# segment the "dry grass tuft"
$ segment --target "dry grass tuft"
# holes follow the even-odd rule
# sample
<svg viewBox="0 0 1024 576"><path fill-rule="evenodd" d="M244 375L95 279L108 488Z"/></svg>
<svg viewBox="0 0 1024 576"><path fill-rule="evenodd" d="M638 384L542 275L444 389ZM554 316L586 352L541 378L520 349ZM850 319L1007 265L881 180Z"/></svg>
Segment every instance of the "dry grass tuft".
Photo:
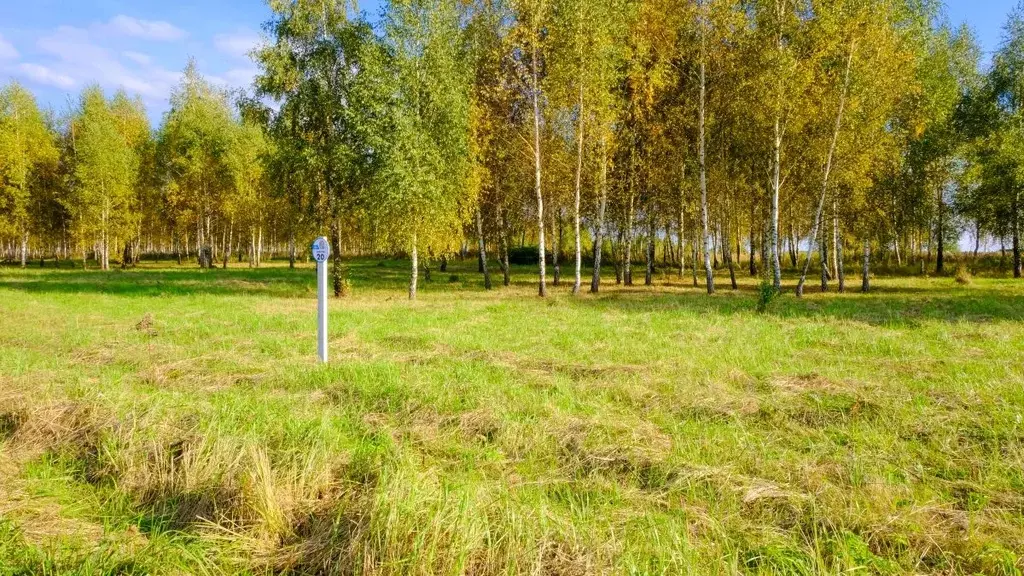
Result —
<svg viewBox="0 0 1024 576"><path fill-rule="evenodd" d="M962 262L957 265L954 279L957 284L965 286L971 284L973 280L973 276L966 264Z"/></svg>
<svg viewBox="0 0 1024 576"><path fill-rule="evenodd" d="M135 330L143 333L151 337L156 336L157 332L154 327L154 320L152 314L146 313L140 321L135 326Z"/></svg>
<svg viewBox="0 0 1024 576"><path fill-rule="evenodd" d="M559 427L555 436L557 444L557 455L563 474L571 478L584 478L595 475L603 475L633 483L645 489L660 489L679 476L668 463L672 445L671 438L649 422L606 421L601 423L571 417Z"/></svg>

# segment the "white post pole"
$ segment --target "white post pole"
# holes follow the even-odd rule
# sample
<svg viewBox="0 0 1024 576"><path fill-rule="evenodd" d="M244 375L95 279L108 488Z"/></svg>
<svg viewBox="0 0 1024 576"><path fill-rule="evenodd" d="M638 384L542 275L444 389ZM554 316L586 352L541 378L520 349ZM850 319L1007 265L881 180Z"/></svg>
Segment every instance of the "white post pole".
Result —
<svg viewBox="0 0 1024 576"><path fill-rule="evenodd" d="M327 311L327 265L326 261L318 261L317 266L318 304L318 353L320 362L325 363L328 361L327 348L327 322L328 318Z"/></svg>
<svg viewBox="0 0 1024 576"><path fill-rule="evenodd" d="M311 246L312 255L317 267L318 316L317 323L317 347L320 363L327 363L327 335L328 327L327 304L327 264L330 254L330 244L325 237L318 237Z"/></svg>

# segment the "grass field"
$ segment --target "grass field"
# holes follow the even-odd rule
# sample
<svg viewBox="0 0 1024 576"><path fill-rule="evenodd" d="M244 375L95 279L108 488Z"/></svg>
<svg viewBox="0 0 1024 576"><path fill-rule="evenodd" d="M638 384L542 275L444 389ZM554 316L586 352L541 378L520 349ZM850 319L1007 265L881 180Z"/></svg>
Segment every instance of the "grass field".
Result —
<svg viewBox="0 0 1024 576"><path fill-rule="evenodd" d="M602 295L573 298L563 286L549 300L536 299L532 269L517 270L514 287L485 292L472 260L457 264L422 287L418 303L405 300L405 262L353 262L353 296L331 303L329 366L315 364L315 279L311 268L209 271L170 267L110 272L8 268L0 270L0 574L539 574L1021 574L1024 561L1024 282L980 278L963 287L946 278L876 278L872 295L812 293L800 301L787 293L765 314L756 313L754 282L708 297L686 283L662 275L654 288L605 286Z"/></svg>

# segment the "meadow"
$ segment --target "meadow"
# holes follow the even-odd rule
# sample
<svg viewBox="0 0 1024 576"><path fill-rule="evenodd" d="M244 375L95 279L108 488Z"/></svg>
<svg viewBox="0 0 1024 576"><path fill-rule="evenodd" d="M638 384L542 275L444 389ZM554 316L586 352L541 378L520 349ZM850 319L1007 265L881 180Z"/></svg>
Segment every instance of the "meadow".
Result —
<svg viewBox="0 0 1024 576"><path fill-rule="evenodd" d="M405 574L428 575L751 574L1021 574L1024 562L1024 282L989 276L959 286L951 277L878 276L870 294L810 292L800 301L788 290L763 313L756 311L756 281L745 277L736 293L722 285L715 296L660 271L653 286L616 286L610 270L599 296L572 297L564 284L547 299L536 298L533 268L516 269L513 286L485 292L473 260L458 262L421 285L418 302L405 298L406 262L353 260L351 296L331 302L329 365L318 365L315 354L315 277L311 265L203 270L163 263L107 272L30 267L0 269L0 574Z"/></svg>

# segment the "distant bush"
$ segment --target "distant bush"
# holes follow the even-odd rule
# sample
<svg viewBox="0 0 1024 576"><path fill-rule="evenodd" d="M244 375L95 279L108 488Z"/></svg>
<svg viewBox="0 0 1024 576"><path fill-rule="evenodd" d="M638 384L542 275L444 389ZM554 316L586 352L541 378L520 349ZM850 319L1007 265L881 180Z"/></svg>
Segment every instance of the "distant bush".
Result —
<svg viewBox="0 0 1024 576"><path fill-rule="evenodd" d="M458 274L453 274L449 276L449 283L456 283L460 282L460 278Z"/></svg>
<svg viewBox="0 0 1024 576"><path fill-rule="evenodd" d="M535 245L534 247L527 246L521 247L510 248L508 252L508 258L510 263L516 265L537 265L539 261L538 249Z"/></svg>
<svg viewBox="0 0 1024 576"><path fill-rule="evenodd" d="M539 260L538 247L534 246L526 246L522 247L509 248L509 260L510 264L521 265L539 265ZM553 264L553 253L550 251L546 251L545 260L547 264ZM568 260L563 253L559 261L567 262Z"/></svg>

